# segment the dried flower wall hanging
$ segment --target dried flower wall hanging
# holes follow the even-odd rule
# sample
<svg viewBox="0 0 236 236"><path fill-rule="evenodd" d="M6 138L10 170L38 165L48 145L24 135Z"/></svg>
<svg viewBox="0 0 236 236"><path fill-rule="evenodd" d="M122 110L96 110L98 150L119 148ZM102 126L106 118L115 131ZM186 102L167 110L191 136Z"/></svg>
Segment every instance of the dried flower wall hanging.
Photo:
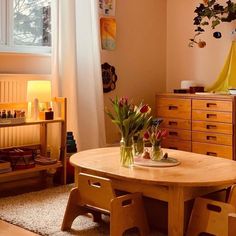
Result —
<svg viewBox="0 0 236 236"><path fill-rule="evenodd" d="M196 32L193 38L190 39L189 46L192 47L196 44L201 48L205 47L206 46L206 42L201 40L202 39L197 40L197 37L202 34L205 30L204 27L210 25L210 27L214 30L220 24L224 22L231 22L235 20L236 20L236 3L235 3L230 0L227 1L225 5L218 4L218 0L203 0L203 3L202 3L196 8L194 12L198 15L196 16L195 16L193 20L196 27L195 32ZM212 36L218 39L222 37L222 36L221 32L217 31L215 31Z"/></svg>

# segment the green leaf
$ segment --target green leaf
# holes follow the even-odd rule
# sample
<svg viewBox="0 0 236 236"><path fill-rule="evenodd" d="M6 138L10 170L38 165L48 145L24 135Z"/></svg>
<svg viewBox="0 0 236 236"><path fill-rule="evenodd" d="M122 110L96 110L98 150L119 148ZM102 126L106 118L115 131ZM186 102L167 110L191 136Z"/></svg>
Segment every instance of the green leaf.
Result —
<svg viewBox="0 0 236 236"><path fill-rule="evenodd" d="M205 21L201 23L202 26L209 25L209 22Z"/></svg>
<svg viewBox="0 0 236 236"><path fill-rule="evenodd" d="M216 20L212 21L212 27L211 25L212 29L215 29L216 26L220 24L220 20Z"/></svg>

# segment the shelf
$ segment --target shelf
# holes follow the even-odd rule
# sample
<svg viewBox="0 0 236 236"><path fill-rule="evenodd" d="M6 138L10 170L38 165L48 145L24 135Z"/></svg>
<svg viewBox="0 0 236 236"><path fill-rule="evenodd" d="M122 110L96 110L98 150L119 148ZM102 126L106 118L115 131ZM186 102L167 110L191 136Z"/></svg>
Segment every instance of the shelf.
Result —
<svg viewBox="0 0 236 236"><path fill-rule="evenodd" d="M45 156L48 147L47 142L48 144L49 125L55 123L60 124L58 127L60 134L58 137L52 137L58 139L59 139L60 147L60 159L57 163L49 165L37 165L32 168L20 170L16 170L11 172L5 173L0 174L0 182L12 182L12 185L15 182L16 187L18 184L17 180L18 176L29 178L27 177L36 172L45 171L49 169L54 169L62 167L62 171L60 172L61 178L61 183L66 185L66 137L67 103L67 99L63 97L54 97L51 101L55 109L54 118L53 120L38 120L34 121L25 119L27 121L21 120L10 120L0 121L5 123L0 123L0 128L20 127L27 126L37 126L38 131L39 135L39 143L33 144L29 144L13 147L6 147L0 148L0 150L11 148L32 147L30 148L40 149L40 154ZM0 110L13 110L18 109L27 111L28 105L27 101L20 103L0 103ZM13 133L18 130L14 128ZM46 178L45 176L42 178ZM13 123L18 122L20 123Z"/></svg>
<svg viewBox="0 0 236 236"><path fill-rule="evenodd" d="M32 125L44 124L53 123L64 122L64 120L60 118L56 118L58 119L48 120L43 120L31 121L27 121L23 123L18 124L8 123L6 124L0 123L0 128L9 127L21 126Z"/></svg>
<svg viewBox="0 0 236 236"><path fill-rule="evenodd" d="M12 172L4 173L0 174L0 179L4 177L16 176L17 175L30 173L35 172L46 170L53 168L57 168L62 167L62 164L59 160L57 163L49 165L36 165L35 167L27 169L11 171Z"/></svg>

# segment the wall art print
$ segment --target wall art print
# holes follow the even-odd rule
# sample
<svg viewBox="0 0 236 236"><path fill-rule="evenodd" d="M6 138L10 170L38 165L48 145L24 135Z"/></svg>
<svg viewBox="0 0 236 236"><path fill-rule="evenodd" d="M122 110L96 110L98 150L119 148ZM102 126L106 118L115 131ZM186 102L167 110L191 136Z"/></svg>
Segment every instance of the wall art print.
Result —
<svg viewBox="0 0 236 236"><path fill-rule="evenodd" d="M101 45L102 49L107 50L114 50L116 47L116 20L113 18L100 18L100 25L101 41Z"/></svg>
<svg viewBox="0 0 236 236"><path fill-rule="evenodd" d="M115 16L115 0L99 0L99 13L100 15L109 16Z"/></svg>

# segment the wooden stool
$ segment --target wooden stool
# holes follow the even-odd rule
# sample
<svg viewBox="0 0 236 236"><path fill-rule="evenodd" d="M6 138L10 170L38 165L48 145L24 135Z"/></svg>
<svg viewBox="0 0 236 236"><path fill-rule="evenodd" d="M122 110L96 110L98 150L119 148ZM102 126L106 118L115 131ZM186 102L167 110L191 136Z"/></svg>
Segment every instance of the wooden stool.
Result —
<svg viewBox="0 0 236 236"><path fill-rule="evenodd" d="M198 236L202 233L207 233L211 235L220 236L228 236L228 216L231 213L235 213L236 205L236 189L234 184L231 189L228 201L228 203L221 202L208 199L200 198L196 198L194 204L187 232L187 236ZM236 233L229 235L232 236L232 235L236 236Z"/></svg>
<svg viewBox="0 0 236 236"><path fill-rule="evenodd" d="M142 197L141 193L132 193L117 197L112 187L112 182L108 179L91 175L80 173L78 177L78 188L72 189L69 198L63 221L61 229L62 231L70 229L73 222L76 217L83 214L90 213L93 215L95 223L101 220L101 213L110 214L110 236L120 236L128 229L136 227L138 228L141 236L147 236L149 231L148 225L144 208L142 202Z"/></svg>
<svg viewBox="0 0 236 236"><path fill-rule="evenodd" d="M236 185L232 185L230 188L229 199L228 197L227 203L228 203L236 207Z"/></svg>
<svg viewBox="0 0 236 236"><path fill-rule="evenodd" d="M228 236L235 236L236 234L236 215L235 213L231 213L230 215L229 213L228 224Z"/></svg>

